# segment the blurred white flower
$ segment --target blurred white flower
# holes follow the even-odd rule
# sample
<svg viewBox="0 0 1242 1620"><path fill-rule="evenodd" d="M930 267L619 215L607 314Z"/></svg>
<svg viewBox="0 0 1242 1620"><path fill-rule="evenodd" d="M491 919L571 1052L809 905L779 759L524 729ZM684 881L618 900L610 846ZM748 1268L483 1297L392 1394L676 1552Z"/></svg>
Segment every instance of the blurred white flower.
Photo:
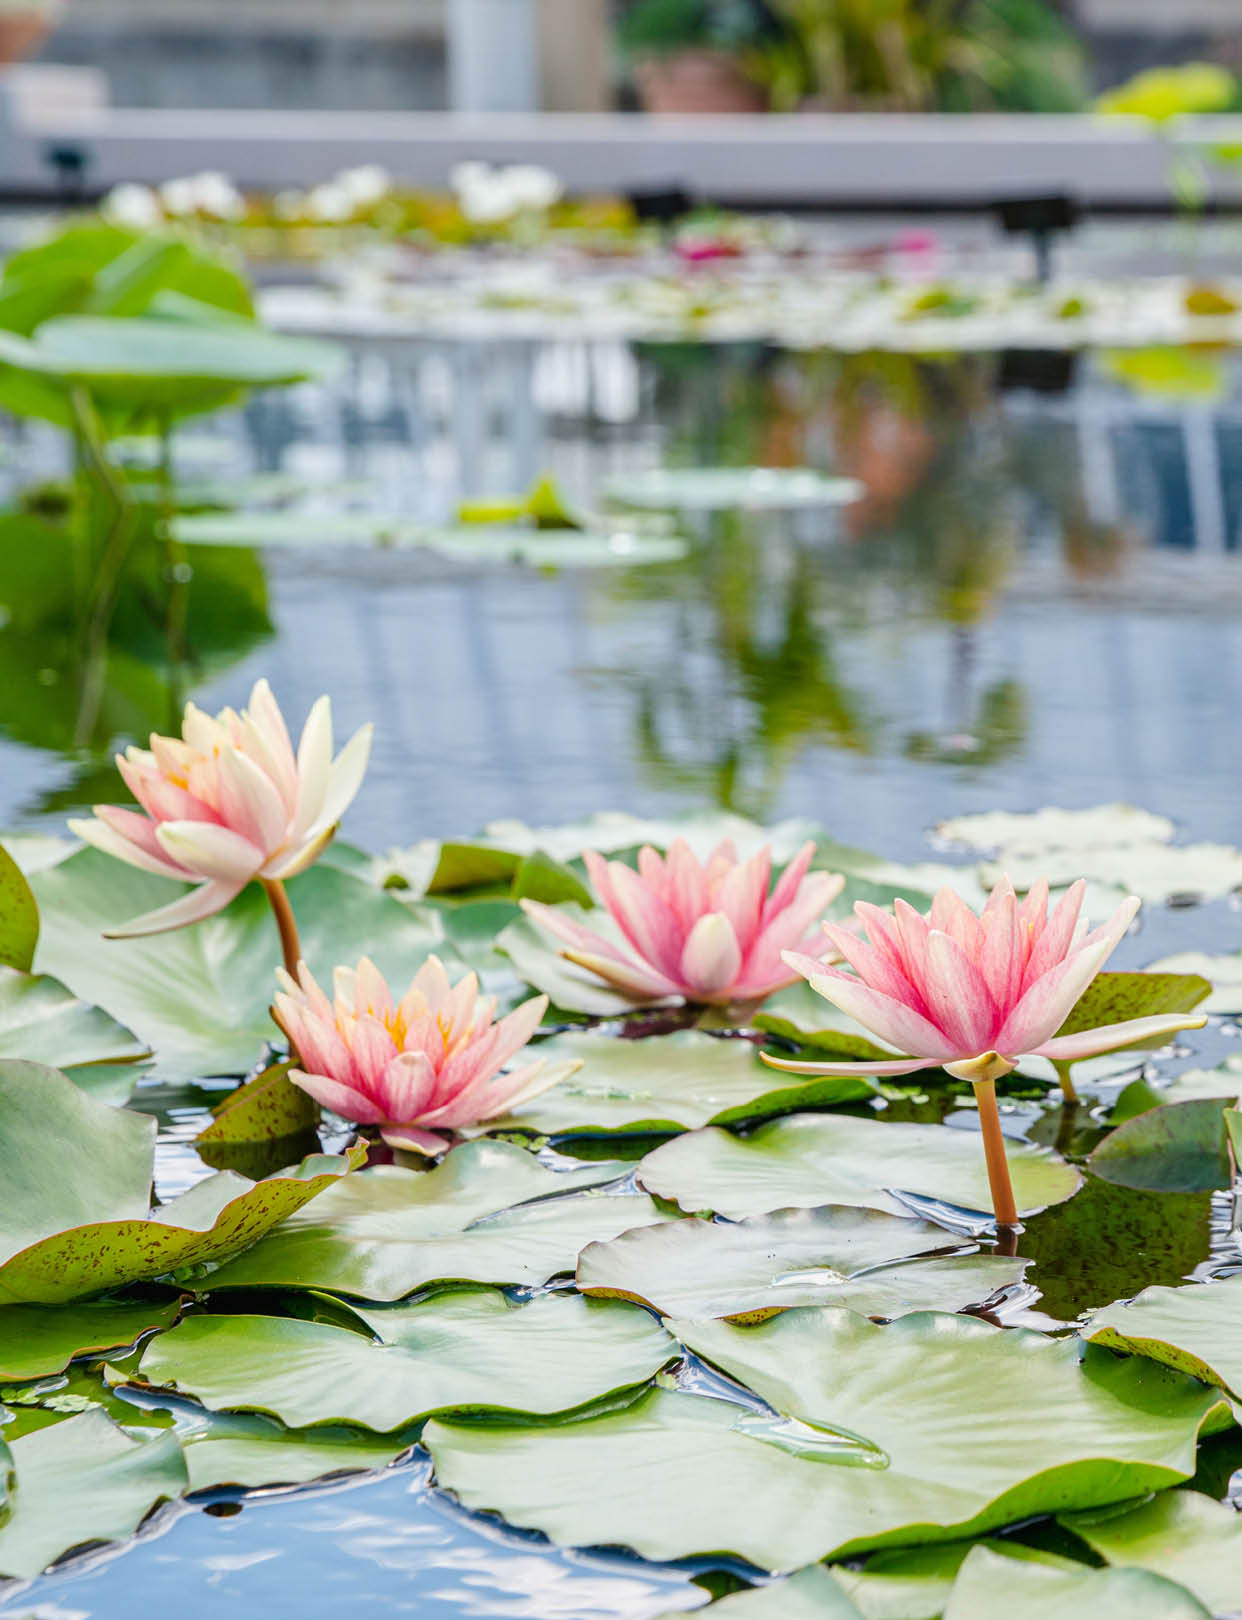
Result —
<svg viewBox="0 0 1242 1620"><path fill-rule="evenodd" d="M205 171L197 175L170 180L159 188L159 199L167 216L178 218L198 216L227 221L243 218L246 206L244 198L228 177L217 171Z"/></svg>
<svg viewBox="0 0 1242 1620"><path fill-rule="evenodd" d="M152 187L136 183L121 183L112 188L100 203L100 211L104 218L116 225L139 230L155 228L164 222L165 215L158 196Z"/></svg>
<svg viewBox="0 0 1242 1620"><path fill-rule="evenodd" d="M469 221L479 224L501 223L523 212L546 212L562 197L563 188L558 178L548 170L531 165L518 165L498 169L475 160L456 165L449 178L462 212Z"/></svg>
<svg viewBox="0 0 1242 1620"><path fill-rule="evenodd" d="M348 194L356 209L369 208L381 201L393 188L392 178L382 166L371 164L344 170L337 176L334 184Z"/></svg>
<svg viewBox="0 0 1242 1620"><path fill-rule="evenodd" d="M311 218L322 223L337 224L346 222L353 218L357 210L353 197L338 181L320 183L308 193L305 201L307 214Z"/></svg>

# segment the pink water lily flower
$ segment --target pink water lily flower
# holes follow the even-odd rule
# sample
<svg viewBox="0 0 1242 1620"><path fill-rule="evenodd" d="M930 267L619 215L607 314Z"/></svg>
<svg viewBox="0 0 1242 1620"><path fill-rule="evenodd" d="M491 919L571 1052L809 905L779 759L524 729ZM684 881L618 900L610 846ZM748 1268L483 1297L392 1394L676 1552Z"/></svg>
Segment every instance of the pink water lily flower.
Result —
<svg viewBox="0 0 1242 1620"><path fill-rule="evenodd" d="M583 855L595 894L621 932L619 941L546 905L524 900L524 908L534 920L568 947L562 954L638 1004L681 998L687 1002L721 1004L758 1000L795 981L801 969L785 965L789 950L809 951L822 942L817 928L826 910L845 885L843 876L809 870L816 846L808 842L771 887L772 860L770 846L741 862L732 841L723 840L703 863L680 837L671 844L664 859L650 845L640 850L637 872L622 862L608 862L593 851Z"/></svg>
<svg viewBox="0 0 1242 1620"><path fill-rule="evenodd" d="M361 785L368 761L373 727L363 726L334 760L330 701L324 696L313 705L295 755L282 714L265 679L258 681L243 712L225 708L216 718L187 703L180 739L151 735L149 749L129 748L116 764L142 811L95 805L94 819L70 822L71 829L86 842L145 871L201 886L167 906L110 931L108 937L123 938L156 933L194 923L223 909L253 879L274 885L304 870L322 852Z"/></svg>
<svg viewBox="0 0 1242 1620"><path fill-rule="evenodd" d="M803 1062L762 1054L768 1065L787 1072L818 1075L899 1075L937 1066L974 1085L994 1208L999 1226L1015 1226L1018 1220L994 1085L1027 1054L1068 1062L1203 1024L1202 1015L1145 1016L1060 1037L1057 1032L1134 920L1141 902L1131 896L1105 926L1086 934L1079 918L1086 883L1075 882L1049 916L1047 880L1040 880L1020 903L1008 878L1001 879L979 917L949 888L939 891L926 918L898 898L892 917L863 902L854 907L866 938L826 923L825 932L853 972L828 967L811 957L788 952L786 959L819 993L902 1055L872 1062Z"/></svg>
<svg viewBox="0 0 1242 1620"><path fill-rule="evenodd" d="M334 1001L330 1001L302 962L296 980L281 968L273 1015L289 1039L299 1061L289 1078L327 1109L354 1123L378 1126L388 1144L432 1155L448 1145L449 1134L499 1118L551 1087L581 1065L535 1061L505 1074L500 1072L529 1041L548 1006L547 996L535 997L495 1023L495 998L480 998L477 975L470 973L453 987L439 958L430 956L402 998L395 1002L384 977L365 957L355 969L337 968L334 978Z"/></svg>
<svg viewBox="0 0 1242 1620"><path fill-rule="evenodd" d="M1025 1054L1069 1062L1206 1023L1202 1016L1177 1014L1138 1018L1064 1036L1056 1033L1131 925L1142 902L1129 897L1107 924L1088 934L1079 919L1085 883L1075 882L1048 916L1049 884L1041 880L1020 903L1008 878L1001 879L979 917L950 888L939 891L926 918L898 898L893 917L861 901L854 907L865 937L829 923L823 929L853 972L825 966L813 958L787 952L786 959L820 994L903 1055L870 1063L805 1063L764 1055L769 1065L795 1073L897 1075L937 1066L964 1080L995 1079L1014 1069Z"/></svg>

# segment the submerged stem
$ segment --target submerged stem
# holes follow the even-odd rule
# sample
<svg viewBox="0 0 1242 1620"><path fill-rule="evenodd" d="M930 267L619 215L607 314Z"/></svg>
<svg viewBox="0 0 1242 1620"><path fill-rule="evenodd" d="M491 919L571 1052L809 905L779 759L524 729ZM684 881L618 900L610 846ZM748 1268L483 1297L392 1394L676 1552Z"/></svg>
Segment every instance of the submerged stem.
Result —
<svg viewBox="0 0 1242 1620"><path fill-rule="evenodd" d="M979 1114L994 1212L998 1227L1017 1227L1018 1218L1012 1187L1003 1134L1001 1128L994 1081L990 1079L973 1083Z"/></svg>
<svg viewBox="0 0 1242 1620"><path fill-rule="evenodd" d="M1063 1095L1065 1103L1070 1106L1076 1106L1080 1099L1073 1082L1071 1071L1071 1065L1053 1060L1053 1064Z"/></svg>
<svg viewBox="0 0 1242 1620"><path fill-rule="evenodd" d="M295 917L283 883L275 880L261 880L277 924L286 971L296 978L301 956L300 942Z"/></svg>

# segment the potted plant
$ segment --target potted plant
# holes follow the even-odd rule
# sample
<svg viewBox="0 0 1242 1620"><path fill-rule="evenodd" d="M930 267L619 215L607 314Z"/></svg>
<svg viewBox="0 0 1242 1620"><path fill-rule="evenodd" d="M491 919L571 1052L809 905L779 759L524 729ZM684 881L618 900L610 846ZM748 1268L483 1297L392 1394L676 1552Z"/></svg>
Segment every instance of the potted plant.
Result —
<svg viewBox="0 0 1242 1620"><path fill-rule="evenodd" d="M61 9L60 0L0 0L0 65L9 64L22 60L34 52L49 32Z"/></svg>
<svg viewBox="0 0 1242 1620"><path fill-rule="evenodd" d="M631 0L618 25L618 41L632 65L643 109L655 113L726 113L763 111L768 106L767 94L747 67L779 33L779 26L763 0Z"/></svg>

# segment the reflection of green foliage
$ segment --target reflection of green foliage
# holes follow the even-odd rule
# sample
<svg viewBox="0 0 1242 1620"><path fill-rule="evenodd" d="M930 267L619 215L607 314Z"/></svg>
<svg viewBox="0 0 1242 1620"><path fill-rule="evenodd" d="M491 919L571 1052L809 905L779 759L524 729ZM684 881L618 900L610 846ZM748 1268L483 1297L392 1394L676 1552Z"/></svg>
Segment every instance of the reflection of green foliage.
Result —
<svg viewBox="0 0 1242 1620"><path fill-rule="evenodd" d="M1233 74L1219 64L1204 62L1192 62L1174 66L1149 69L1098 97L1094 106L1099 113L1136 116L1160 124L1181 116L1225 111L1234 104L1238 94L1238 83Z"/></svg>
<svg viewBox="0 0 1242 1620"><path fill-rule="evenodd" d="M1227 370L1219 356L1201 349L1186 347L1154 347L1145 349L1104 351L1100 357L1100 365L1105 372L1141 396L1166 399L1211 401L1222 398L1228 386Z"/></svg>
<svg viewBox="0 0 1242 1620"><path fill-rule="evenodd" d="M774 33L772 19L755 0L632 0L618 22L617 37L624 50L632 56L662 55L688 49L701 48L738 52L760 44Z"/></svg>
<svg viewBox="0 0 1242 1620"><path fill-rule="evenodd" d="M146 512L119 581L110 635L103 650L103 681L90 728L82 730L82 702L88 671L82 632L83 606L74 581L88 565L74 551L82 542L71 524L15 514L0 519L0 726L7 735L34 746L71 752L76 748L105 751L117 738L139 737L174 720L181 696L166 666L168 593L164 550L155 542L156 515ZM207 675L224 668L270 634L265 582L254 552L205 547L188 555L187 657L197 674Z"/></svg>
<svg viewBox="0 0 1242 1620"><path fill-rule="evenodd" d="M965 4L934 0L776 0L776 8L792 27L793 43L781 42L768 53L765 66L774 105L788 110L809 96L832 108L869 107L897 110L969 110L1074 111L1086 100L1085 58L1077 38L1045 0L968 0Z"/></svg>
<svg viewBox="0 0 1242 1620"><path fill-rule="evenodd" d="M909 759L939 763L965 763L982 766L994 764L1018 753L1026 741L1029 723L1028 706L1024 688L1015 680L1002 680L987 688L979 699L974 716L968 720L968 731L956 739L947 739L922 732L913 733L907 738L905 752Z"/></svg>
<svg viewBox="0 0 1242 1620"><path fill-rule="evenodd" d="M1133 1295L1152 1284L1180 1284L1208 1255L1211 1243L1211 1194L1154 1194L1113 1185L1090 1175L1076 1198L1030 1219L1021 1241L1021 1254L1035 1262L1028 1279L1042 1290L1041 1310L1065 1319Z"/></svg>

